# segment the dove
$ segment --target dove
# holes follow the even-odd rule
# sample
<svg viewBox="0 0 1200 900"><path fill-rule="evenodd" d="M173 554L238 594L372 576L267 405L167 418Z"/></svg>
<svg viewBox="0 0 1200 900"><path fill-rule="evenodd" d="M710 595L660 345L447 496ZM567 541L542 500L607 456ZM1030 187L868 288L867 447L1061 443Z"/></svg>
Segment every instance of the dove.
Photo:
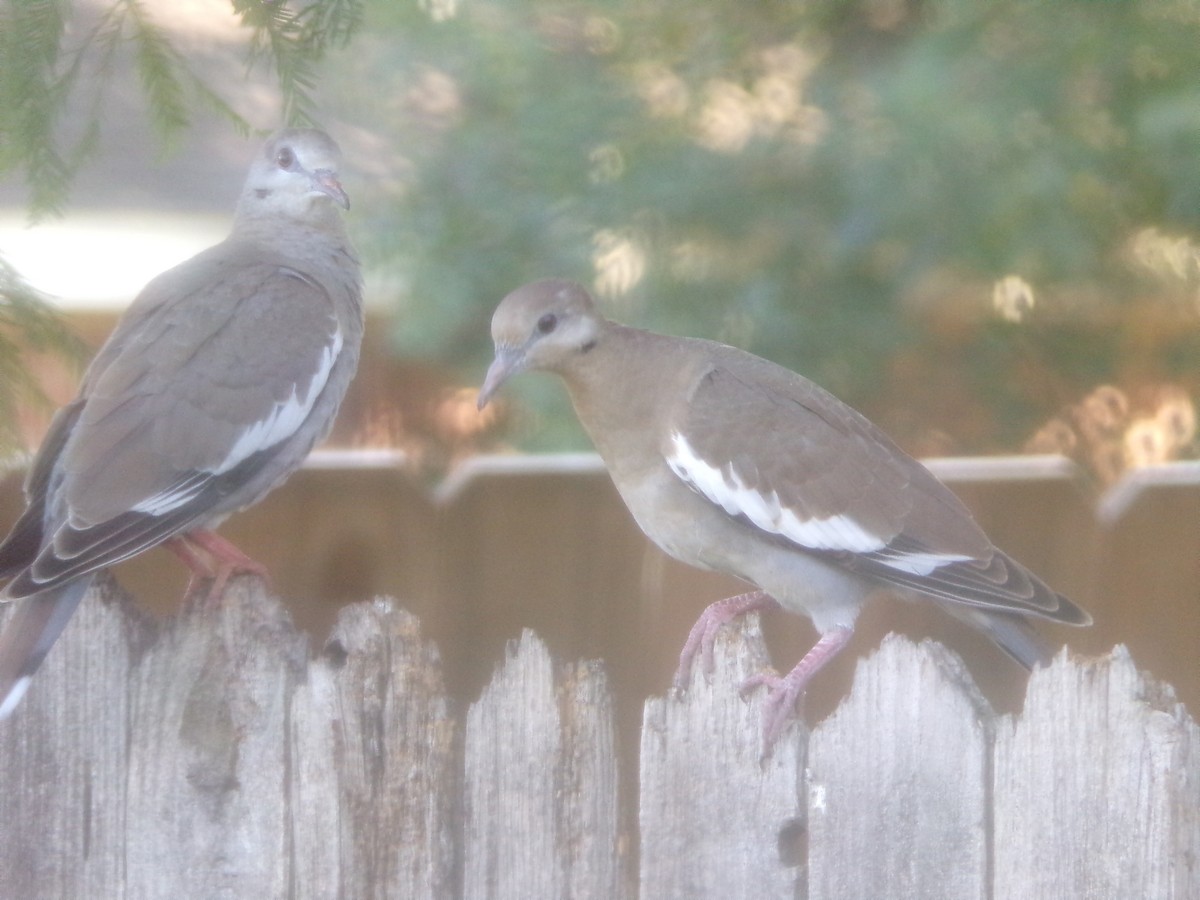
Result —
<svg viewBox="0 0 1200 900"><path fill-rule="evenodd" d="M152 279L136 297L87 368L76 398L57 412L31 464L25 483L26 509L0 547L0 579L8 579L0 598L18 604L0 637L0 719L13 713L38 667L61 634L98 571L161 544L175 551L198 577L212 579L210 596L219 596L232 572L265 574L266 570L213 531L226 517L253 504L283 482L327 434L357 367L364 327L360 265L342 220L350 201L339 180L340 150L331 137L315 129L286 129L269 138L253 160L237 203L228 237Z"/></svg>
<svg viewBox="0 0 1200 900"><path fill-rule="evenodd" d="M849 642L860 610L876 594L926 599L981 630L1027 669L1047 659L1049 651L1028 623L1032 618L1085 626L1090 616L992 544L951 490L859 413L803 376L740 349L705 340L660 335L606 320L584 287L558 278L521 286L503 299L491 319L495 354L478 397L482 409L509 378L523 371L547 371L562 378L578 417L603 460L618 491L642 531L667 554L687 564L742 578L753 590L712 604L694 625L681 654L675 687L686 688L697 653L711 671L713 642L719 626L748 611L778 607L809 617L821 637L788 675L755 675L745 687L765 686L763 742L766 754L795 715L796 703L813 676Z"/></svg>

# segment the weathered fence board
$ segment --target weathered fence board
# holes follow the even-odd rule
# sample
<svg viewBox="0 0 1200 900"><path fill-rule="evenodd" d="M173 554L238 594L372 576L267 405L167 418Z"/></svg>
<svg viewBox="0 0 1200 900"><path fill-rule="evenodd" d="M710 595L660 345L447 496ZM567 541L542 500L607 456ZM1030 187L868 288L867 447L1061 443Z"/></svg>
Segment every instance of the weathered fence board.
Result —
<svg viewBox="0 0 1200 900"><path fill-rule="evenodd" d="M995 844L996 898L1063 897L1109 898L1126 897L1200 898L1200 730L1175 699L1171 690L1137 672L1124 648L1118 647L1108 658L1070 663L1063 656L1047 669L1032 674L1023 714L1003 722L998 730L995 772Z"/></svg>
<svg viewBox="0 0 1200 900"><path fill-rule="evenodd" d="M891 637L858 668L853 687L834 713L812 729L790 729L767 760L760 759L762 689L741 698L738 685L767 661L756 618L721 630L711 680L698 671L684 695L651 699L644 709L638 779L618 776L612 686L596 663L557 661L531 632L509 646L502 665L476 702L463 706L448 700L439 656L412 616L384 599L345 608L329 641L313 656L281 606L251 579L236 579L221 606L195 606L158 626L148 623L101 578L11 719L0 725L0 897L209 898L566 898L983 897L1200 897L1200 730L1169 690L1138 673L1124 650L1093 661L1061 657L1032 677L1024 711L996 720L955 656L936 644ZM623 831L619 803L634 804L636 832Z"/></svg>
<svg viewBox="0 0 1200 900"><path fill-rule="evenodd" d="M100 589L89 594L32 685L18 715L0 725L0 897L134 897L126 891L127 832L145 825L131 820L139 813L126 803L130 754L147 736L129 731L132 658L144 635L141 621L117 609L112 593Z"/></svg>
<svg viewBox="0 0 1200 900"><path fill-rule="evenodd" d="M875 654L859 663L853 688L836 711L813 730L809 744L809 896L811 900L854 897L989 898L988 869L992 714L958 657L928 640L918 645L890 635Z"/></svg>
<svg viewBox="0 0 1200 900"><path fill-rule="evenodd" d="M794 725L781 737L770 757L762 761L762 689L754 689L745 700L738 696L741 683L768 665L756 614L739 626L723 629L714 648L715 667L710 679L695 665L688 690L680 697L651 698L646 704L642 728L639 805L641 898L702 897L759 900L800 897L803 875L804 802L803 798L804 728Z"/></svg>
<svg viewBox="0 0 1200 900"><path fill-rule="evenodd" d="M129 757L126 790L125 876L130 897L179 897L200 894L215 898L283 895L289 882L289 847L292 812L287 793L288 722L291 693L306 667L307 646L278 604L261 602L249 580L241 580L226 594L225 602L207 609L191 608L150 643L130 674Z"/></svg>
<svg viewBox="0 0 1200 900"><path fill-rule="evenodd" d="M418 620L386 599L345 608L323 652L309 665L309 678L298 686L292 704L290 773L292 810L296 810L291 852L295 872L289 898L363 898L396 897L435 900L455 895L460 793L457 720L446 697L437 650L421 636Z"/></svg>
<svg viewBox="0 0 1200 900"><path fill-rule="evenodd" d="M618 782L611 701L604 674L596 664L581 663L561 668L555 665L545 645L529 631L510 647L506 663L467 714L465 755L464 896L472 898L620 898L622 894L618 852Z"/></svg>
<svg viewBox="0 0 1200 900"><path fill-rule="evenodd" d="M453 892L458 798L454 729L433 649L419 638L415 618L383 601L346 608L327 653L310 663L306 638L296 631L279 602L264 596L253 580L237 579L217 607L194 607L153 633L122 599L109 580L101 579L35 680L18 714L0 728L0 776L6 814L0 828L0 897L447 897Z"/></svg>

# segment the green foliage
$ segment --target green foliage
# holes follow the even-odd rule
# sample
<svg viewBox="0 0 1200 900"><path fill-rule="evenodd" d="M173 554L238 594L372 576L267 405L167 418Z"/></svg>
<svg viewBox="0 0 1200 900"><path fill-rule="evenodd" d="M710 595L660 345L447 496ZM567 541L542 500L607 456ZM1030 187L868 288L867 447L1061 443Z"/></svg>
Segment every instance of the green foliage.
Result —
<svg viewBox="0 0 1200 900"><path fill-rule="evenodd" d="M455 364L476 379L487 362L489 313L502 295L525 280L557 273L594 284L614 317L661 330L727 340L805 372L874 416L930 396L920 428L955 430L958 450L1014 447L1048 416L1102 382L1177 382L1195 394L1200 378L1191 350L1200 313L1200 248L1185 236L1200 229L1200 5L1192 0L809 0L803 3L673 0L327 0L299 3L230 0L247 31L247 66L272 65L290 122L312 118L319 76L323 108L377 136L385 152L361 165L378 186L354 205L360 245L375 271L390 271L397 288L397 349ZM22 176L31 186L35 214L62 208L73 172L95 151L105 70L120 53L133 52L158 135L168 147L199 102L245 127L225 101L195 78L144 0L105 0L99 26L66 46L73 6L64 0L0 0L0 177ZM554 385L521 378L542 445L583 445ZM1016 275L1038 300L1018 324L1002 321L992 308L993 284ZM73 91L88 91L90 115L65 127L62 112ZM1133 250L1151 228L1159 249ZM1134 259L1147 254L1167 260L1156 269Z"/></svg>
<svg viewBox="0 0 1200 900"><path fill-rule="evenodd" d="M156 19L157 5L146 0L104 0L98 11L62 0L0 0L0 179L21 178L28 188L31 220L62 213L76 172L100 151L100 122L115 65L124 53L130 54L144 91L148 120L166 152L190 124L194 108L200 104L222 115L237 130L246 134L250 127L225 98L195 74L165 28ZM231 0L247 31L247 66L268 64L274 67L284 101L285 121L299 123L311 122L316 64L329 48L344 46L361 22L364 0L322 0L294 11L283 1ZM23 401L36 401L41 397L21 364L21 346L72 354L79 351L40 297L0 257L0 455L12 447L16 405ZM69 26L74 24L76 37L68 42Z"/></svg>
<svg viewBox="0 0 1200 900"><path fill-rule="evenodd" d="M730 340L806 373L870 412L896 401L894 371L901 360L918 371L908 383L937 380L951 330L990 379L975 401L987 404L996 428L963 441L967 446L1014 446L1060 404L1129 369L1128 342L1109 340L1098 322L1125 329L1161 285L1129 263L1128 244L1139 229L1152 225L1175 233L1200 227L1200 87L1200 4L1173 1L1015 0L982 4L965 0L821 0L792 4L618 0L604 3L431 0L421 6L372 3L370 36L358 39L342 93L350 108L363 84L381 86L387 107L371 119L413 166L402 201L381 199L367 214L398 227L371 229L367 254L403 275L396 343L406 352L454 360L475 373L487 362L487 316L502 295L526 279L558 273L600 286L614 316L653 328ZM1008 274L1031 283L1039 303L1019 327L996 328L991 286ZM1163 356L1133 366L1145 378L1195 378ZM1057 366L1061 390L1033 392L1016 370L1043 372ZM547 419L558 421L545 391L529 379L514 385ZM1185 321L1195 323L1197 307L1183 303Z"/></svg>
<svg viewBox="0 0 1200 900"><path fill-rule="evenodd" d="M33 219L62 212L74 174L98 151L99 125L114 65L122 53L131 53L145 95L149 122L167 150L188 126L197 103L218 112L236 129L247 134L249 125L220 94L196 75L155 16L156 5L145 0L104 0L95 23L88 26L77 5L61 0L4 0L0 5L0 109L0 179L21 176L30 188L30 211ZM330 48L344 46L361 22L364 0L322 0L293 11L285 2L230 0L247 31L246 65L272 65L284 100L284 121L296 124L311 123L317 64ZM84 118L66 122L69 100L86 96ZM63 42L69 22L88 29L68 46Z"/></svg>
<svg viewBox="0 0 1200 900"><path fill-rule="evenodd" d="M78 359L82 348L49 307L44 297L23 281L15 270L0 258L0 384L3 388L0 392L0 473L19 442L17 410L22 403L45 404L45 399L38 384L23 363L25 351L55 351Z"/></svg>
<svg viewBox="0 0 1200 900"><path fill-rule="evenodd" d="M63 155L52 138L56 108L62 104L62 83L55 72L65 21L62 3L48 2L10 3L0 8L0 106L5 112L0 118L0 178L20 169L26 169L28 181L34 189L33 202L37 209L54 209L62 203L70 175L79 164L78 154Z"/></svg>
<svg viewBox="0 0 1200 900"><path fill-rule="evenodd" d="M274 3L257 0L232 0L233 7L252 34L248 61L252 66L268 59L278 74L284 105L284 120L296 124L313 124L313 93L316 87L316 65L328 49L345 45L361 24L363 0L327 0L311 3L295 12L282 2Z"/></svg>

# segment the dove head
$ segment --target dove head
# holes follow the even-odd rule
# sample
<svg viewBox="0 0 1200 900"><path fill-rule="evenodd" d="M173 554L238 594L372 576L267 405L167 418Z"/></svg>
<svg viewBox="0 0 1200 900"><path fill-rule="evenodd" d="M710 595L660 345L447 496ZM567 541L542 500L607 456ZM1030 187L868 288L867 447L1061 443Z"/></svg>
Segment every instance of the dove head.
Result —
<svg viewBox="0 0 1200 900"><path fill-rule="evenodd" d="M338 145L324 132L313 129L285 129L271 137L251 166L238 207L238 216L278 216L302 220L333 214L332 203L348 210L350 202L337 177L341 156Z"/></svg>
<svg viewBox="0 0 1200 900"><path fill-rule="evenodd" d="M576 283L559 279L546 279L522 286L505 297L494 312L491 331L495 347L495 357L479 394L478 405L482 409L502 384L515 374L528 370L543 370L563 373L580 357L594 347L604 328L605 320L596 312L592 299L586 290Z"/></svg>

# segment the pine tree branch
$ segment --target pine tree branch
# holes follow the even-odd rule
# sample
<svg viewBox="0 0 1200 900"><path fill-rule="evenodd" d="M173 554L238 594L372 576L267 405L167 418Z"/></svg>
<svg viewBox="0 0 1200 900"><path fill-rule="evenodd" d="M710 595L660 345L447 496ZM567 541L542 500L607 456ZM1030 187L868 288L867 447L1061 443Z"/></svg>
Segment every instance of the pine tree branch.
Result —
<svg viewBox="0 0 1200 900"><path fill-rule="evenodd" d="M194 106L201 105L218 113L243 135L251 130L249 125L215 89L193 71L145 0L107 0L96 23L71 49L63 46L74 8L68 0L0 0L0 153L0 179L18 177L29 187L29 216L34 221L63 212L77 171L98 153L106 95L124 53L131 53L148 109L148 119L162 148L169 150L189 123ZM277 74L287 122L311 122L317 63L328 47L344 45L362 22L363 0L321 0L294 12L284 0L230 0L249 32L246 53L248 69L265 63ZM23 351L53 351L68 359L82 358L81 348L45 300L0 257L0 461L11 454L19 438L16 412L21 403L45 403L45 398L24 364ZM70 101L72 121L64 121Z"/></svg>
<svg viewBox="0 0 1200 900"><path fill-rule="evenodd" d="M18 176L29 186L31 219L61 214L76 173L97 151L104 97L122 52L130 51L146 99L150 122L163 148L169 149L189 123L192 109L199 104L217 112L240 133L248 133L251 127L215 89L193 71L167 31L152 15L153 7L142 0L109 0L97 23L74 48L64 49L63 40L74 8L65 0L11 0L0 5L0 109L0 179ZM231 0L231 6L248 32L246 58L248 70L264 64L276 74L287 123L312 123L317 64L330 47L344 46L362 23L364 0L320 0L293 11L284 0ZM59 131L70 99L82 91L90 91L86 116L72 121L70 131L80 136L68 143Z"/></svg>
<svg viewBox="0 0 1200 900"><path fill-rule="evenodd" d="M3 388L0 392L0 468L21 449L17 410L22 405L45 407L49 403L41 388L25 363L25 352L52 353L76 366L84 357L84 345L65 325L50 306L47 298L27 283L6 260L0 257L0 384Z"/></svg>

